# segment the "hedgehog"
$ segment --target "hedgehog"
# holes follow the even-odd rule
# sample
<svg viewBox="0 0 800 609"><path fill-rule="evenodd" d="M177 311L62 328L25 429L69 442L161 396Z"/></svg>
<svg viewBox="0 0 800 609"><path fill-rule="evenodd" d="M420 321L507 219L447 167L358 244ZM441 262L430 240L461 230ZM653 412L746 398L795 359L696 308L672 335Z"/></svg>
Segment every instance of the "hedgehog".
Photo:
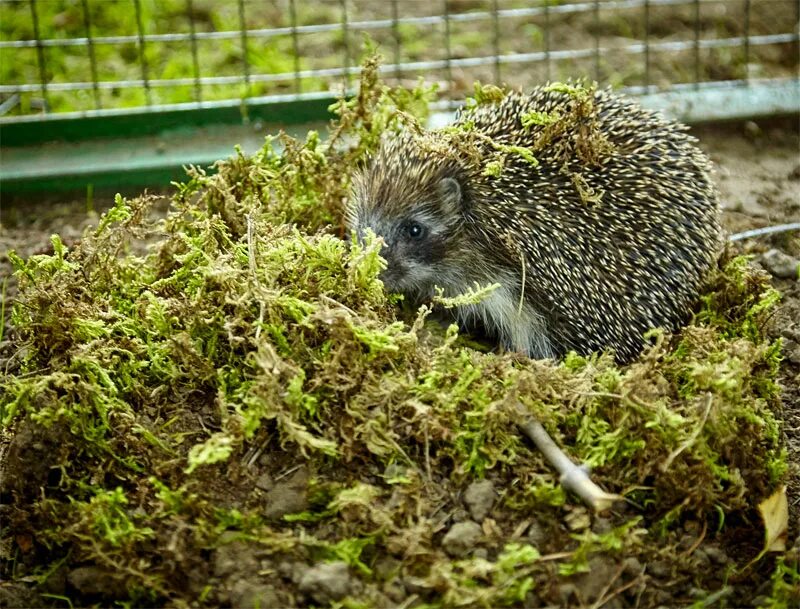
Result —
<svg viewBox="0 0 800 609"><path fill-rule="evenodd" d="M480 302L459 307L455 315L466 330L482 328L506 348L540 359L561 357L571 351L584 355L610 349L620 363L632 360L642 351L647 331L659 327L672 332L688 319L707 274L716 261L722 243L717 196L710 174L710 163L684 126L610 91L570 84L547 84L526 93L507 90L460 110L453 124L433 131L413 125L384 136L377 152L354 177L345 220L354 237L363 239L369 229L384 240L381 253L387 264L380 277L386 289L420 305L438 295L453 296L467 292L473 285L500 284Z"/></svg>

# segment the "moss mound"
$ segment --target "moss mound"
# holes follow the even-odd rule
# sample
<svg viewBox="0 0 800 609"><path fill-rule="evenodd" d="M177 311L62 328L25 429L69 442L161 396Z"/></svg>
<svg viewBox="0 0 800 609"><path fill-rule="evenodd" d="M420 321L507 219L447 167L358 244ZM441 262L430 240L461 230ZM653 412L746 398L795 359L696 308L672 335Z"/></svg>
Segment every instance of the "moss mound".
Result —
<svg viewBox="0 0 800 609"><path fill-rule="evenodd" d="M195 169L178 189L166 219L153 218L153 199L118 200L92 233L69 251L55 235L52 254L15 260L21 293L13 308L13 369L0 380L1 415L8 443L4 473L3 575L36 585L50 602L197 606L335 604L355 607L424 604L434 606L594 602L612 593L625 605L656 602L658 574L644 575L645 565L668 561L665 579L688 576L702 597L732 580L748 585L768 579L775 563L767 558L748 564L762 549L762 529L754 507L779 486L786 466L777 423L779 345L766 342L763 328L778 297L764 277L738 258L721 263L691 325L672 338L654 332L652 346L632 365L618 368L609 354L549 363L490 352L430 320L428 309L403 314L377 278L383 265L376 242L363 247L343 240L342 215L352 169L374 150L382 133L423 118L432 92L393 90L379 84L373 59L365 65L360 95L338 106L340 118L326 142L312 132L304 143L281 136L279 153L270 140L256 156L220 162L214 176ZM560 489L553 471L515 429L514 412L519 401L575 459L592 465L597 483L630 499L629 506L596 518ZM688 531L738 549L728 572L698 573L694 549L680 546ZM466 493L468 510L482 522L468 541L463 493L484 478L491 482L489 518ZM580 577L600 561L614 566L613 587L592 592ZM795 569L781 561L775 568L774 603L789 600Z"/></svg>

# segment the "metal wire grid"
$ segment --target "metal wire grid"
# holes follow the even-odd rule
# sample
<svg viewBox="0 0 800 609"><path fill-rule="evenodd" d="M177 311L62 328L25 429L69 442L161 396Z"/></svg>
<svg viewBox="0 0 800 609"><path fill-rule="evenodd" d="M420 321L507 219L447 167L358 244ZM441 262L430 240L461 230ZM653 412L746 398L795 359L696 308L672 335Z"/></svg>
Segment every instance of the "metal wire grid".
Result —
<svg viewBox="0 0 800 609"><path fill-rule="evenodd" d="M702 78L701 52L717 49L732 49L743 53L741 78L723 79L727 86L747 85L753 79L749 69L754 48L800 43L800 0L794 1L790 20L776 18L776 24L790 31L756 34L750 32L753 3L775 0L724 0L740 6L744 18L737 36L701 37L700 18L702 5L719 4L721 0L596 0L586 1L532 0L529 6L501 8L499 0L484 1L484 9L458 13L458 1L442 0L440 14L401 16L401 8L413 10L421 5L405 0L389 0L389 18L350 21L350 0L338 0L340 20L328 23L299 25L297 6L303 0L284 0L290 26L248 29L246 0L235 0L240 24L237 30L197 32L193 0L185 0L189 32L147 33L140 0L132 0L137 31L122 35L100 35L91 20L90 0L80 0L85 36L68 38L42 38L38 6L46 0L15 0L28 5L34 38L22 40L0 40L0 53L35 48L39 82L0 83L0 115L15 107L20 94L41 94L41 107L45 112L50 108L49 97L55 92L92 91L95 109L82 114L102 114L105 109L100 91L127 89L143 89L147 106L154 106L153 89L191 87L194 95L190 105L208 106L203 93L211 86L244 86L244 96L251 95L254 84L292 83L293 92L265 96L276 100L311 99L330 94L336 82L349 87L359 68L354 59L357 36L361 33L391 32L390 44L382 50L393 60L381 67L384 75L398 79L420 75L438 80L443 72L445 89L454 83L454 70L488 67L496 83L508 78L509 68L535 65L544 68L544 79L554 78L554 65L561 60L585 61L592 67L571 76L594 78L603 83L601 62L607 53L615 53L643 66L639 85L627 83L624 89L635 94L657 90L652 78L652 59L656 53L691 52L693 78L688 82L670 82L670 89L707 87L721 82ZM153 79L147 56L147 46L162 43L187 43L192 57L192 76ZM203 76L198 55L198 42L238 40L241 46L241 69L237 75ZM260 41L288 35L292 39L293 70L275 73L253 72L248 41ZM600 34L600 13L611 10L621 12L642 10L644 22L642 39L610 47L603 46ZM100 45L136 45L140 78L100 80L96 50ZM48 77L47 49L81 47L88 53L90 81L52 82ZM403 42L399 28L406 26L431 26L441 28L444 57L403 62ZM333 32L341 35L341 64L334 67L301 70L304 36ZM552 39L553 18L573 14L592 15L593 44L582 48L555 48ZM528 18L542 19L542 49L523 52L501 53L504 26L511 21ZM652 33L654 8L689 6L693 12L693 29L679 40L656 39ZM483 35L492 42L490 54L455 56L452 47L452 29L459 24L490 24L491 30ZM323 80L328 85L308 90L308 79Z"/></svg>

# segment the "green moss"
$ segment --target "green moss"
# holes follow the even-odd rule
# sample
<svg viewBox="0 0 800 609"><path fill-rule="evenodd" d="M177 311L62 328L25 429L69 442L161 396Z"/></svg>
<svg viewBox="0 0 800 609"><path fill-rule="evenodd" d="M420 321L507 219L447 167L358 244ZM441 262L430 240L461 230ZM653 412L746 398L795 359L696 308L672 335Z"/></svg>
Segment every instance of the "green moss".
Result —
<svg viewBox="0 0 800 609"><path fill-rule="evenodd" d="M554 124L560 120L561 116L559 113L555 112L550 113L537 111L532 111L521 116L521 120L523 128L528 129L534 126L549 126Z"/></svg>
<svg viewBox="0 0 800 609"><path fill-rule="evenodd" d="M765 609L787 609L797 604L800 599L800 571L798 571L798 559L795 553L795 557L778 557L771 579L772 586L768 597L758 606Z"/></svg>
<svg viewBox="0 0 800 609"><path fill-rule="evenodd" d="M366 588L352 603L368 603L382 582L377 557L392 556L432 606L521 604L556 574L580 572L593 552L609 552L650 558L683 518L739 520L780 483L786 467L777 416L779 345L767 342L764 327L777 299L764 278L739 258L712 276L695 320L675 337L652 333L653 344L633 365L617 367L611 354L568 355L563 362L533 361L508 353L483 352L459 336L455 325L445 331L429 321L430 307L404 314L382 287L379 241L344 241L343 210L353 171L389 132L420 129L431 90L393 90L378 82L375 59L365 65L359 96L336 105L339 118L327 140L312 132L302 143L281 135L282 153L268 144L252 158L238 153L210 177L195 167L177 189L166 218L154 218L152 198L122 199L71 249L54 237L52 254L13 258L20 289L11 320L16 369L0 380L2 424L23 450L52 445L52 470L38 473L23 461L8 483L19 507L9 545L30 537L35 559L16 568L14 578L28 577L31 563L43 571L61 561L99 566L116 574L124 602L222 604L216 588L193 589L181 574L192 570L211 578L209 556L231 538L256 545L265 561L346 560ZM519 406L538 419L575 460L589 463L602 487L634 499L643 513L609 534L565 538L559 521L577 499L564 493L551 469L515 429ZM450 559L439 550L440 516L461 509L459 494L469 482L490 475L501 492L504 523L523 521L534 508L553 540L575 549L544 562L533 547L491 536L485 558ZM296 513L265 519L263 477L274 487L300 468L309 476L292 491L305 498ZM437 301L454 308L483 299L495 286L479 286L463 295Z"/></svg>
<svg viewBox="0 0 800 609"><path fill-rule="evenodd" d="M484 105L489 105L497 103L503 100L507 93L504 89L495 85L487 84L482 84L476 80L473 89L473 97L468 97L465 101L466 107L469 109Z"/></svg>

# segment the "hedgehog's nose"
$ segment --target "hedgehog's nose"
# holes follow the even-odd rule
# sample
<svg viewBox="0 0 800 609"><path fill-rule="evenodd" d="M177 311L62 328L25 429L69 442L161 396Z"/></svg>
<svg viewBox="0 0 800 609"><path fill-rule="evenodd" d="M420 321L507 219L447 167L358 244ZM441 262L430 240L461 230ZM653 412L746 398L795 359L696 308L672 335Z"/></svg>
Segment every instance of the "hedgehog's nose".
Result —
<svg viewBox="0 0 800 609"><path fill-rule="evenodd" d="M386 261L387 268L382 271L382 275L386 273L386 270L390 269L393 265L393 261L394 257L392 248L384 243L381 248L379 253L382 258Z"/></svg>
<svg viewBox="0 0 800 609"><path fill-rule="evenodd" d="M386 289L391 292L397 291L397 286L402 274L402 268L398 262L393 248L384 244L379 254L386 260L386 268L382 270L378 278L383 282Z"/></svg>

